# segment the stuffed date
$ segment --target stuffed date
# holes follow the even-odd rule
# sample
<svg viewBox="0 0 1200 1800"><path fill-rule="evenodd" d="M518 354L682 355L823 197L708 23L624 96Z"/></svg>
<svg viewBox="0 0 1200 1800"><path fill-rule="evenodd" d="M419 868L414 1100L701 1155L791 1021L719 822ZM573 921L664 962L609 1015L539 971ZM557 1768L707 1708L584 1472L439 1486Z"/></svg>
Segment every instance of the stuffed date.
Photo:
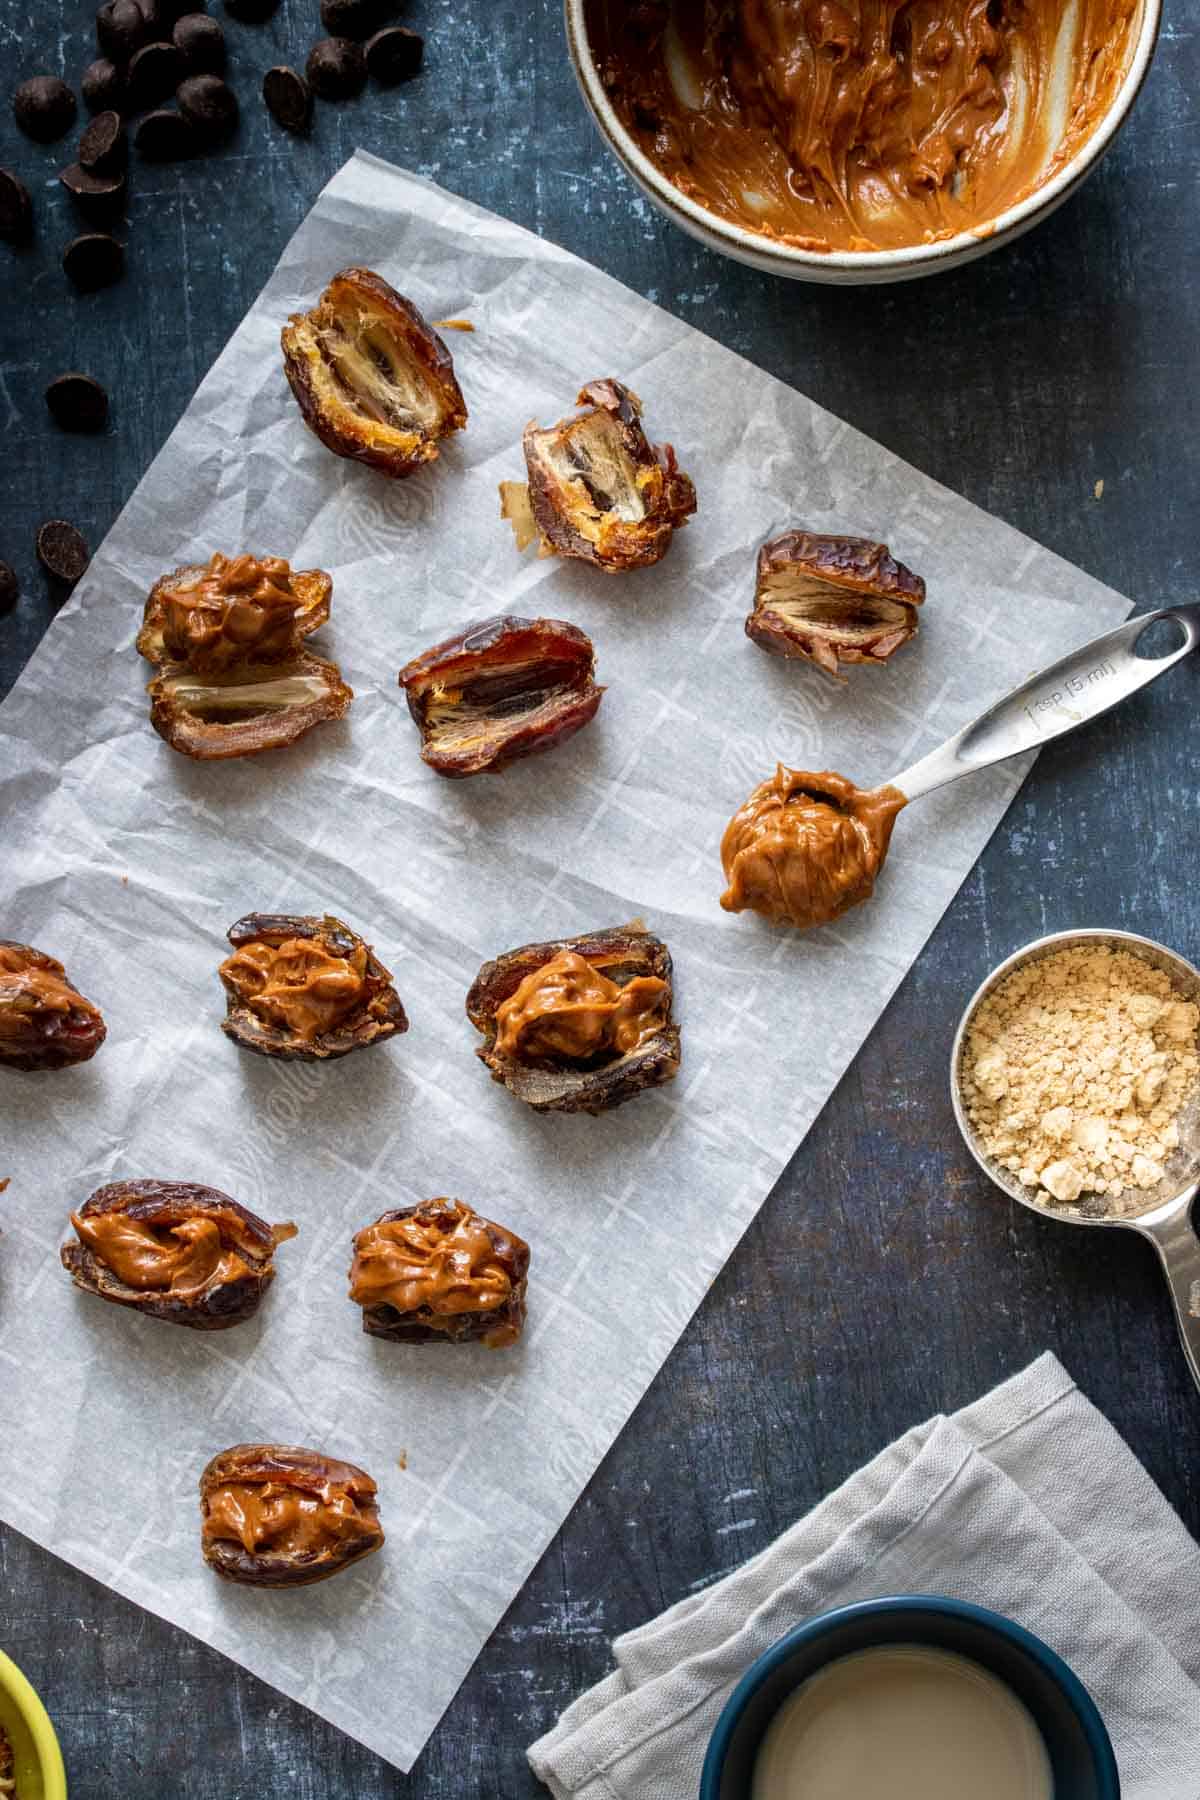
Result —
<svg viewBox="0 0 1200 1800"><path fill-rule="evenodd" d="M100 1011L70 984L63 964L32 946L0 939L0 1068L24 1071L58 1070L88 1061L100 1047L107 1033Z"/></svg>
<svg viewBox="0 0 1200 1800"><path fill-rule="evenodd" d="M327 1579L378 1550L384 1542L374 1481L363 1469L305 1447L269 1444L238 1444L223 1451L210 1460L200 1477L201 1545L204 1560L218 1576L238 1584L269 1588L299 1587Z"/></svg>
<svg viewBox="0 0 1200 1800"><path fill-rule="evenodd" d="M809 661L838 680L842 665L884 663L918 631L917 609L925 600L925 582L892 556L886 545L869 539L791 530L763 544L758 552L755 606L744 625L749 638L772 655Z"/></svg>
<svg viewBox="0 0 1200 1800"><path fill-rule="evenodd" d="M335 917L251 914L234 923L227 934L233 953L220 965L219 974L227 995L227 1013L221 1029L244 1049L272 1057L308 1061L331 1060L408 1030L408 1021L390 975L361 937Z"/></svg>
<svg viewBox="0 0 1200 1800"><path fill-rule="evenodd" d="M519 1339L524 1324L529 1248L521 1238L480 1215L460 1200L441 1197L385 1213L355 1236L349 1298L361 1307L364 1333L391 1341L412 1343L477 1341L489 1348L507 1347Z"/></svg>
<svg viewBox="0 0 1200 1800"><path fill-rule="evenodd" d="M392 477L406 477L438 456L440 441L467 424L467 412L448 347L417 308L373 271L351 266L334 277L311 312L291 315L281 335L286 376L307 425L330 451L342 457L363 462Z"/></svg>
<svg viewBox="0 0 1200 1800"><path fill-rule="evenodd" d="M592 640L574 626L558 620L503 616L473 625L406 664L399 677L411 714L422 734L422 759L439 774L456 779L502 770L514 761L553 748L575 734L594 717L605 690L595 684Z"/></svg>
<svg viewBox="0 0 1200 1800"><path fill-rule="evenodd" d="M217 552L207 564L185 565L160 578L149 593L136 645L139 652L157 667L182 662L195 672L217 672L249 662L266 663L288 659L302 651L303 639L329 621L333 582L322 569L294 571L285 559L247 554L229 557Z"/></svg>
<svg viewBox="0 0 1200 1800"><path fill-rule="evenodd" d="M599 1114L675 1077L680 1064L680 1033L672 1018L672 962L667 946L638 923L577 937L525 945L483 966L469 993L466 1013L485 1041L476 1052L498 1082L535 1109Z"/></svg>
<svg viewBox="0 0 1200 1800"><path fill-rule="evenodd" d="M202 1330L223 1330L251 1318L275 1276L273 1257L277 1245L297 1235L293 1223L272 1226L219 1190L189 1183L137 1180L107 1185L91 1195L71 1218L78 1242L69 1242L59 1251L63 1265L79 1289L169 1323Z"/></svg>
<svg viewBox="0 0 1200 1800"><path fill-rule="evenodd" d="M354 696L335 663L304 648L304 640L329 618L333 581L323 570L293 571L284 559L215 554L206 565L189 565L159 579L147 601L136 647L159 671L149 685L152 725L172 748L197 760L224 760L286 747L317 725L343 717Z"/></svg>
<svg viewBox="0 0 1200 1800"><path fill-rule="evenodd" d="M641 421L642 404L637 395L615 379L588 382L578 396L579 413L545 429L531 422L522 437L528 483L501 482L501 513L513 527L519 551L538 539L540 554L582 559L612 574L655 564L666 554L674 533L697 510L694 483L678 468L673 445L649 443Z"/></svg>

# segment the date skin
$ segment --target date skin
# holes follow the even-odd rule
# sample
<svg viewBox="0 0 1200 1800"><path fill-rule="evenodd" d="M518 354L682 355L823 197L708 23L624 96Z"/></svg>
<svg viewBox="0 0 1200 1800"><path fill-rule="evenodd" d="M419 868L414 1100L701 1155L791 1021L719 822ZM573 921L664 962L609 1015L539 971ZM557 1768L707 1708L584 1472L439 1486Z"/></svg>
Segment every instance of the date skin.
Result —
<svg viewBox="0 0 1200 1800"><path fill-rule="evenodd" d="M537 1110L599 1114L620 1105L639 1094L674 1079L680 1066L681 1044L679 1027L671 1020L672 960L666 945L636 921L629 925L576 937L524 945L482 966L465 1002L468 1017L485 1040L476 1052L496 1081ZM595 965L607 978L622 986L640 976L656 977L667 983L663 1029L633 1051L590 1068L565 1063L556 1069L526 1065L500 1054L496 1048L498 1009L531 973L565 950L573 951Z"/></svg>
<svg viewBox="0 0 1200 1800"><path fill-rule="evenodd" d="M82 1219L117 1212L140 1224L162 1230L199 1218L211 1219L220 1229L222 1246L235 1251L247 1271L233 1280L214 1283L198 1294L187 1297L127 1286L84 1242L70 1241L60 1249L61 1261L77 1287L100 1298L172 1324L200 1330L225 1330L252 1317L275 1276L273 1253L279 1242L295 1234L295 1226L273 1227L220 1190L190 1183L138 1180L106 1185L92 1194L78 1211Z"/></svg>
<svg viewBox="0 0 1200 1800"><path fill-rule="evenodd" d="M483 773L498 773L517 760L552 749L574 735L593 719L605 690L593 680L595 658L591 640L573 625L553 619L528 620L505 614L473 625L409 662L398 676L411 714L422 735L422 759L439 775L460 779Z"/></svg>

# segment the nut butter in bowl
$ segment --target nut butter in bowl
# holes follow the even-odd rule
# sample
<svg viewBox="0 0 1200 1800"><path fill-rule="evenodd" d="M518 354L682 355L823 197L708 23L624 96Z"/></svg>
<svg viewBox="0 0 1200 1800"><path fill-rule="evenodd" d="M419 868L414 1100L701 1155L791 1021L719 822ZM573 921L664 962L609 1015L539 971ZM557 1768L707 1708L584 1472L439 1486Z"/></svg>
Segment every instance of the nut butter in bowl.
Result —
<svg viewBox="0 0 1200 1800"><path fill-rule="evenodd" d="M1014 1621L972 1603L934 1595L900 1595L842 1606L800 1624L758 1657L734 1689L709 1740L698 1800L862 1800L884 1794L894 1800L1118 1800L1120 1788L1114 1753L1099 1712L1075 1674L1048 1646Z"/></svg>
<svg viewBox="0 0 1200 1800"><path fill-rule="evenodd" d="M793 278L846 283L900 280L966 261L1029 227L1066 197L1103 154L1133 103L1153 52L1162 0L716 0L702 7L685 0L567 0L568 38L584 97L610 147L650 198L682 227L726 255Z"/></svg>

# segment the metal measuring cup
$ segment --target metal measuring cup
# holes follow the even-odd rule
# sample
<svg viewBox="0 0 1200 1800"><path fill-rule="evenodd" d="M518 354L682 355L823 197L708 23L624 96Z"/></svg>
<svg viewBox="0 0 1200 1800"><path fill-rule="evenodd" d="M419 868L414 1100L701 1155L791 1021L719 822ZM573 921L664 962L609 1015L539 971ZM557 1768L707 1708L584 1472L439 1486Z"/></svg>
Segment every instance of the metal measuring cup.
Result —
<svg viewBox="0 0 1200 1800"><path fill-rule="evenodd" d="M1134 1230L1153 1245L1163 1265L1175 1309L1184 1354L1195 1383L1200 1390L1200 1244L1192 1220L1193 1205L1200 1192L1200 1091L1195 1092L1179 1116L1180 1146L1169 1159L1162 1182L1131 1197L1138 1210L1125 1216L1103 1216L1099 1210L1106 1197L1081 1195L1077 1204L1039 1204L1014 1174L987 1156L967 1115L962 1094L962 1068L967 1032L982 1002L1014 970L1076 945L1099 944L1127 951L1167 973L1181 998L1200 1002L1200 971L1179 954L1147 938L1117 930L1074 930L1045 936L1018 950L991 973L969 1001L955 1036L951 1059L951 1095L955 1118L969 1151L982 1170L1007 1195L1036 1214L1073 1225Z"/></svg>

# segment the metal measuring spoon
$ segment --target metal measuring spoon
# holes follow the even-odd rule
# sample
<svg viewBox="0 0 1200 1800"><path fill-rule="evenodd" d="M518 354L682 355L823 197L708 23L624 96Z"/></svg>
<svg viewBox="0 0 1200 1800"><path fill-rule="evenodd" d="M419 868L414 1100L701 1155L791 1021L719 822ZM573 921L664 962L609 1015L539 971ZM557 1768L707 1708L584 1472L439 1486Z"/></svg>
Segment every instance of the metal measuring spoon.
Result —
<svg viewBox="0 0 1200 1800"><path fill-rule="evenodd" d="M1099 716L1165 672L1200 643L1200 601L1144 613L1078 649L1005 696L979 718L888 783L910 801L962 775L1038 747ZM1184 640L1173 650L1157 657L1138 657L1134 647L1150 627L1165 619L1180 625Z"/></svg>
<svg viewBox="0 0 1200 1800"><path fill-rule="evenodd" d="M1200 1002L1200 971L1177 953L1144 937L1122 931L1078 930L1049 935L1018 950L989 975L969 1002L955 1036L951 1060L951 1096L955 1117L969 1151L987 1176L1010 1197L1034 1213L1072 1225L1131 1228L1153 1245L1161 1260L1171 1293L1184 1352L1193 1379L1200 1390L1200 1244L1192 1220L1192 1207L1200 1191L1200 1092L1194 1093L1178 1120L1181 1140L1162 1183L1133 1197L1141 1210L1127 1216L1105 1216L1098 1211L1105 1197L1082 1195L1077 1204L1039 1204L1014 1175L986 1155L967 1116L962 1094L962 1064L967 1033L978 1009L987 996L1016 969L1078 944L1100 944L1129 951L1167 973L1181 998Z"/></svg>

